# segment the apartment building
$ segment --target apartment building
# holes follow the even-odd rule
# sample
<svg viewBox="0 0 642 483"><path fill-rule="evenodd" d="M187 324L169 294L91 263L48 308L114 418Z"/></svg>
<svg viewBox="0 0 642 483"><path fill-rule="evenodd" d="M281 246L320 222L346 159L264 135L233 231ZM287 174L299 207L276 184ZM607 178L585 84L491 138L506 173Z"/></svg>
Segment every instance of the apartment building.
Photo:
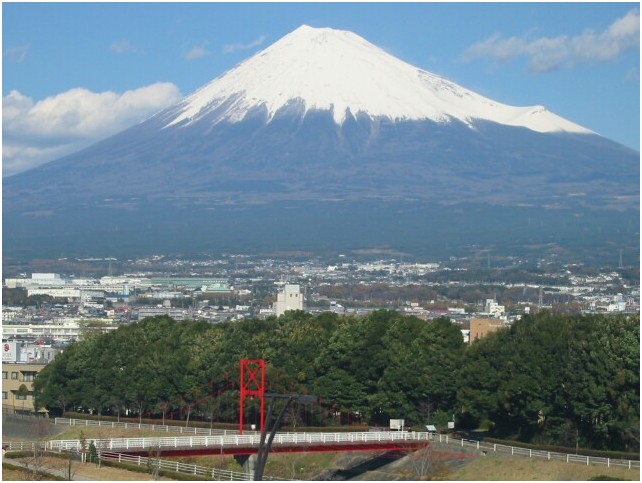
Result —
<svg viewBox="0 0 642 483"><path fill-rule="evenodd" d="M503 319L472 317L470 321L469 342L471 343L484 337L488 334L496 331L507 326Z"/></svg>
<svg viewBox="0 0 642 483"><path fill-rule="evenodd" d="M293 310L303 310L303 295L300 290L300 285L285 284L277 295L277 300L274 304L274 309L276 317L283 315L286 311Z"/></svg>
<svg viewBox="0 0 642 483"><path fill-rule="evenodd" d="M14 363L2 363L2 406L3 412L30 414L35 412L33 392L33 382L42 369L46 366L43 364ZM37 412L46 412L46 410L42 409Z"/></svg>

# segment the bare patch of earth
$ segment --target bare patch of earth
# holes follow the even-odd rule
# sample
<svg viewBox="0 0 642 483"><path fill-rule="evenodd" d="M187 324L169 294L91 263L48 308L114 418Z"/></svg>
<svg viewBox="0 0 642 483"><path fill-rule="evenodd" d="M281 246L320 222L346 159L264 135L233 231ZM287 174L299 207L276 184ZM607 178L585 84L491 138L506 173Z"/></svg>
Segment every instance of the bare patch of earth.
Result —
<svg viewBox="0 0 642 483"><path fill-rule="evenodd" d="M77 461L72 461L72 467L71 471L73 480L120 481L149 481L153 479L151 474L129 471L124 469L105 466L100 467L96 464L92 463L81 463ZM68 475L68 460L50 457L43 457L39 463L39 467L44 471L52 470L55 472L61 472ZM14 461L26 463L31 463L32 459L26 458L9 461ZM169 478L161 477L160 480L170 480Z"/></svg>

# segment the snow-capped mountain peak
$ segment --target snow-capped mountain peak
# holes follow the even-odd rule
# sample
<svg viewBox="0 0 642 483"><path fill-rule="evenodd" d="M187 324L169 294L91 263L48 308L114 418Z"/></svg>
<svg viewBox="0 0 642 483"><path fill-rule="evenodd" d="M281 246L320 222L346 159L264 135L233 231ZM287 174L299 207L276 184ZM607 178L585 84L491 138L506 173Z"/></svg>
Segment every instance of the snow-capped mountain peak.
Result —
<svg viewBox="0 0 642 483"><path fill-rule="evenodd" d="M499 103L477 94L443 78L413 66L398 59L352 32L325 28L314 28L303 25L260 52L215 79L184 99L173 111L166 126L191 124L216 110L217 114L212 122L240 122L253 108L265 108L269 120L280 109L292 103L299 103L305 112L312 110L331 110L335 123L342 124L348 115L365 114L372 118L384 117L393 120L429 120L445 122L455 119L474 127L475 120L486 120L508 125L525 127L538 132L567 132L592 133L588 130L556 115L541 106L515 107Z"/></svg>

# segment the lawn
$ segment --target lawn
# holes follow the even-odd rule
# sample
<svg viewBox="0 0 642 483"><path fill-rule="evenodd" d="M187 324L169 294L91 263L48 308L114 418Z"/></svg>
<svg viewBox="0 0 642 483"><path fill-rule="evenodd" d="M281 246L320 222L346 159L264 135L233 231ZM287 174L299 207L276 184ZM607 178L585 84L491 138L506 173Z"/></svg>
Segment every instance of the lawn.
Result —
<svg viewBox="0 0 642 483"><path fill-rule="evenodd" d="M566 463L562 461L551 461L504 455L489 455L476 458L464 467L450 475L451 480L462 480L507 481L518 480L522 481L533 480L563 481L568 480L583 480L602 475L636 481L640 480L640 469L632 469L609 467L602 465L585 465L578 463Z"/></svg>

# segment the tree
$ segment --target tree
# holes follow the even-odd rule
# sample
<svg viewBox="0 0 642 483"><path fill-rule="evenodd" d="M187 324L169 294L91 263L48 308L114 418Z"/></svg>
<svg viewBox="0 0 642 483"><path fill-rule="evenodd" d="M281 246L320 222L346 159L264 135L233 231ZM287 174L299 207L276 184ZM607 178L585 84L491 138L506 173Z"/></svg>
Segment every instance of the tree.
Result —
<svg viewBox="0 0 642 483"><path fill-rule="evenodd" d="M21 384L16 392L17 397L22 400L22 412L24 412L25 401L28 394L29 394L29 390L25 384Z"/></svg>
<svg viewBox="0 0 642 483"><path fill-rule="evenodd" d="M64 472L66 480L71 482L74 478L77 468L74 464L74 455L72 452L68 452L65 464Z"/></svg>
<svg viewBox="0 0 642 483"><path fill-rule="evenodd" d="M463 338L459 329L446 318L425 321L412 317L400 317L392 320L382 339L386 348L388 362L378 383L378 391L370 396L371 409L378 408L377 418L379 423L383 423L390 418L404 418L411 424L430 422L425 419L425 410L428 406L433 411L444 411L453 412L456 405L456 379L452 377L461 363L464 349Z"/></svg>
<svg viewBox="0 0 642 483"><path fill-rule="evenodd" d="M87 461L91 463L98 463L98 454L96 446L93 440L89 444L87 456Z"/></svg>
<svg viewBox="0 0 642 483"><path fill-rule="evenodd" d="M580 319L577 329L577 336L570 348L568 365L564 373L564 396L570 403L570 410L568 415L572 420L583 442L593 447L626 449L639 446L639 438L635 436L639 423L639 317L633 318L619 317L615 318L592 317Z"/></svg>
<svg viewBox="0 0 642 483"><path fill-rule="evenodd" d="M634 449L639 447L639 323L639 317L589 316L574 316L544 312L517 322L509 329L498 331L475 343L466 351L458 380L458 401L462 408L459 420L474 426L486 420L492 422L491 430L498 435L557 444L574 444L603 449Z"/></svg>
<svg viewBox="0 0 642 483"><path fill-rule="evenodd" d="M435 450L431 444L426 446L410 454L408 458L410 463L411 474L409 476L414 480L443 480L447 479L451 471L444 460L444 456Z"/></svg>

